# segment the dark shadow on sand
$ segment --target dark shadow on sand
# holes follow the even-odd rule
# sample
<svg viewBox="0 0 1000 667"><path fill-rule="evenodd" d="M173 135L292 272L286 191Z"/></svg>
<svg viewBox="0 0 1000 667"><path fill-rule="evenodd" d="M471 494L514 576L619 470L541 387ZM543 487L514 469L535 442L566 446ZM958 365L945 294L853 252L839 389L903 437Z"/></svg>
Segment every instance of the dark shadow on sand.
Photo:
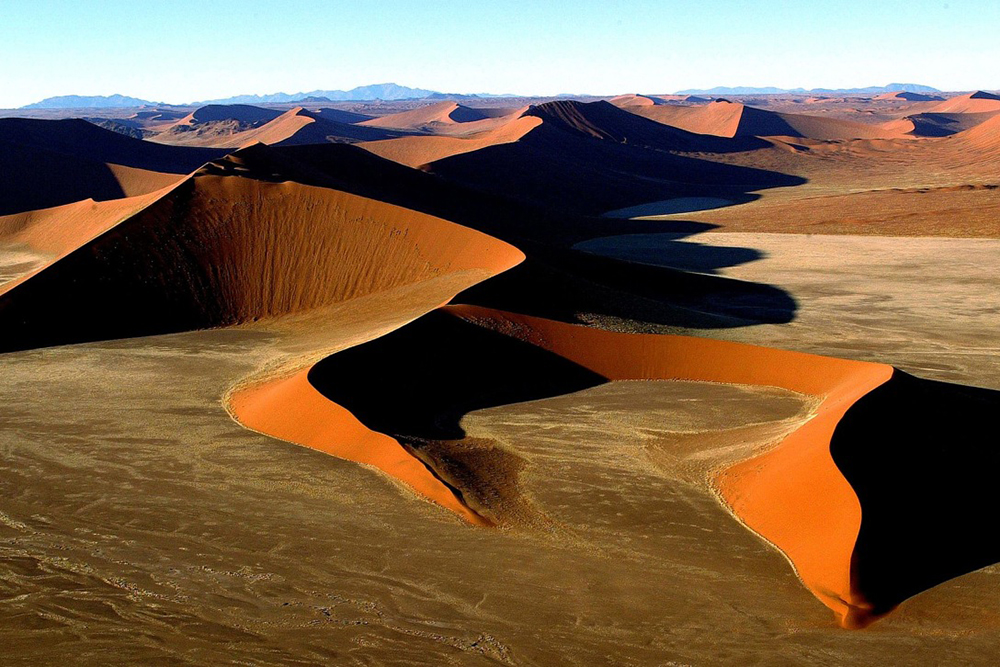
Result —
<svg viewBox="0 0 1000 667"><path fill-rule="evenodd" d="M902 601L947 580L1000 561L1000 535L993 519L996 502L996 479L1000 464L1000 443L996 436L996 419L1000 411L1000 392L918 378L896 370L890 380L857 401L837 426L831 442L831 455L861 501L861 525L851 564L852 585L873 604L873 617L888 612Z"/></svg>
<svg viewBox="0 0 1000 667"><path fill-rule="evenodd" d="M462 416L474 410L557 396L604 384L607 379L551 352L517 339L482 328L440 311L435 311L385 336L330 356L313 366L308 375L309 382L326 397L347 409L368 428L407 440L457 440L466 436L459 423Z"/></svg>

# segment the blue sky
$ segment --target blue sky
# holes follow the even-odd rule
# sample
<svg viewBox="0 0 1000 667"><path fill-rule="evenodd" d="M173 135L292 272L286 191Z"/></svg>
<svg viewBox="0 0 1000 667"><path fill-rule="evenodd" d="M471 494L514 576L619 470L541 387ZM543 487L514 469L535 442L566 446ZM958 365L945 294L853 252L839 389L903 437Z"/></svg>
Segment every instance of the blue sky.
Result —
<svg viewBox="0 0 1000 667"><path fill-rule="evenodd" d="M57 94L120 94L176 103L247 93L295 92L389 82L450 92L484 92L525 94L663 92L716 85L846 87L913 81L948 90L1000 88L1000 0L825 0L773 1L755 0L568 1L470 0L234 1L0 0L0 107L15 107Z"/></svg>

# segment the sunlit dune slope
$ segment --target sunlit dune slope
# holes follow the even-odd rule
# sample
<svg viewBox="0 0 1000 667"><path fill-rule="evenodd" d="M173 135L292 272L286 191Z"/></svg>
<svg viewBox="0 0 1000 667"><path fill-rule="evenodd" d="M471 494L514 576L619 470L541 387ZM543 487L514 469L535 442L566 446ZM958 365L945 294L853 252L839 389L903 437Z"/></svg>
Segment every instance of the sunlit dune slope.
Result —
<svg viewBox="0 0 1000 667"><path fill-rule="evenodd" d="M959 134L954 136L955 143L971 149L993 153L1000 153L1000 113L986 121Z"/></svg>
<svg viewBox="0 0 1000 667"><path fill-rule="evenodd" d="M890 92L877 95L872 99L877 100L890 100L895 101L900 100L914 102L940 101L944 98L934 95L930 95L905 91L900 91L896 92Z"/></svg>
<svg viewBox="0 0 1000 667"><path fill-rule="evenodd" d="M933 113L972 113L995 112L1000 111L1000 95L982 91L977 91L964 95L953 97L943 101L922 107L921 111Z"/></svg>
<svg viewBox="0 0 1000 667"><path fill-rule="evenodd" d="M327 443L324 450L359 461L357 452L390 435L417 446L430 439L463 437L456 425L461 415L474 409L570 392L612 380L674 379L777 387L823 398L815 415L774 449L719 473L718 491L740 519L790 557L805 585L849 627L863 625L885 610L870 601L854 580L855 548L863 516L858 497L833 460L830 447L838 424L854 403L892 377L893 369L885 365L849 361L706 339L671 336L621 334L471 306L449 306L445 311L477 326L467 331L433 323L441 320L440 314L389 335L402 347L382 338L365 345L375 351L366 357L351 349L322 362L306 377L333 401L326 411L335 424L346 424L333 447L334 433L317 421L296 428L296 441ZM451 351L480 348L499 379L482 395L443 386L394 409L375 400L378 385L360 380L362 366L373 358L394 359L396 353L418 354L435 348L434 337L453 339ZM263 389L280 397L256 400L253 388L249 399L236 395L239 400L254 400L253 417L266 433L283 429L281 412L302 392L302 377L290 384L271 383ZM477 486L484 472L438 471L452 480L461 496L494 520L503 518L505 509L482 497L482 488L462 488L462 478ZM429 389L435 386L426 365L398 361L399 368L414 366L400 382L424 382ZM516 349L476 327L522 341ZM378 466L406 482L406 469ZM472 347L455 336L470 336L481 341ZM240 415L244 404L235 404L234 413ZM267 420L259 415L262 410L272 415ZM320 434L311 433L320 424Z"/></svg>
<svg viewBox="0 0 1000 667"><path fill-rule="evenodd" d="M891 138L902 134L893 128L817 116L774 112L724 100L719 100L706 105L698 106L671 105L627 107L629 111L658 122L692 132L727 137L759 137L774 136L804 138L823 141L835 141L855 139Z"/></svg>
<svg viewBox="0 0 1000 667"><path fill-rule="evenodd" d="M299 106L283 113L241 105L218 105L218 107L201 109L152 138L159 143L192 146L208 146L216 148L240 148L257 142L272 145L293 145L317 143L371 141L399 135L375 128L364 127L333 118L338 114L309 111Z"/></svg>
<svg viewBox="0 0 1000 667"><path fill-rule="evenodd" d="M504 196L562 213L592 215L619 208L684 196L737 196L751 190L802 183L800 179L764 170L730 165L709 159L709 155L772 148L770 143L752 137L736 139L699 135L646 120L605 102L592 103L558 102L534 106L520 120L537 119L542 121L516 141L482 147L434 161L423 168L474 189ZM697 157L677 153L700 153Z"/></svg>
<svg viewBox="0 0 1000 667"><path fill-rule="evenodd" d="M439 136L430 136L408 137L363 143L364 148L377 155L411 167L416 167L455 155L474 151L491 146L515 142L540 124L539 119L522 117L491 130L467 137Z"/></svg>
<svg viewBox="0 0 1000 667"><path fill-rule="evenodd" d="M766 143L750 138L737 140L698 135L684 130L666 126L635 116L607 102L582 103L571 101L557 101L526 108L517 115L488 120L491 129L462 136L411 137L363 144L366 149L384 157L414 167L494 146L513 143L538 133L557 130L582 138L602 139L617 143L666 151L711 152L728 152L766 147ZM466 124L480 126L480 122Z"/></svg>
<svg viewBox="0 0 1000 667"><path fill-rule="evenodd" d="M0 335L0 346L9 349L220 326L300 312L452 272L481 272L494 262L504 266L523 256L516 249L475 231L433 217L342 192L288 182L274 183L236 176L201 174L186 180L65 255L49 267L11 285L0 299L0 316L7 324ZM0 224L20 231L19 242L30 244L34 237L43 237L48 247L64 247L87 238L57 238L60 232L43 216ZM105 208L99 228L119 215L119 211Z"/></svg>
<svg viewBox="0 0 1000 667"><path fill-rule="evenodd" d="M383 116L358 123L365 126L385 128L414 130L441 124L446 125L461 123L467 123L484 120L490 116L476 109L465 106L452 101L445 101L407 111Z"/></svg>

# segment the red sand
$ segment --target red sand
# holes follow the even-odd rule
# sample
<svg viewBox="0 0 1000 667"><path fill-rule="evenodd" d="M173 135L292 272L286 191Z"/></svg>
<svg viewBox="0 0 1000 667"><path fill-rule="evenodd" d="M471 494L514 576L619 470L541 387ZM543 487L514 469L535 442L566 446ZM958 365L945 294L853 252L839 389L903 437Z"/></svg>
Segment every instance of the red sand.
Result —
<svg viewBox="0 0 1000 667"><path fill-rule="evenodd" d="M1000 112L1000 96L982 91L977 91L972 93L955 97L921 108L922 111L932 113L971 113Z"/></svg>
<svg viewBox="0 0 1000 667"><path fill-rule="evenodd" d="M360 143L360 146L379 156L408 166L415 167L456 155L470 152L496 145L515 142L542 123L541 119L533 117L519 117L492 130L467 137L433 136L419 136Z"/></svg>
<svg viewBox="0 0 1000 667"><path fill-rule="evenodd" d="M399 113L391 114L358 123L363 126L396 129L417 129L440 124L446 125L479 121L489 117L475 109L464 106L452 101L441 102Z"/></svg>
<svg viewBox="0 0 1000 667"><path fill-rule="evenodd" d="M770 386L824 398L814 417L771 450L719 472L715 480L719 494L744 523L787 555L807 588L837 615L844 627L860 627L871 621L870 605L852 583L852 556L861 521L861 507L854 492L831 458L830 441L837 423L855 401L890 378L894 370L888 365L850 361L722 341L680 336L623 334L473 306L446 306L445 311L470 322L537 345L612 380L680 380ZM394 438L369 430L343 408L327 400L310 387L304 370L296 375L235 391L230 399L232 413L250 428L378 468L471 522L485 526L487 522L469 511L453 493L412 459Z"/></svg>
<svg viewBox="0 0 1000 667"><path fill-rule="evenodd" d="M661 105L657 106L626 106L628 111L661 123L700 134L707 134L725 137L774 136L801 137L821 141L839 141L853 139L895 138L903 134L895 127L886 127L817 116L774 112L727 101L716 101L702 106Z"/></svg>
<svg viewBox="0 0 1000 667"><path fill-rule="evenodd" d="M322 451L328 454L376 468L396 479L403 481L417 493L454 512L473 525L489 526L490 522L469 509L451 490L393 438L366 428L348 411L324 397L307 381L308 369L304 369L289 377L239 389L230 394L228 408L235 419L248 428L280 439Z"/></svg>
<svg viewBox="0 0 1000 667"><path fill-rule="evenodd" d="M868 622L868 604L851 583L851 559L861 520L861 508L854 491L837 468L830 454L830 440L837 423L856 400L892 377L892 366L844 360L701 338L616 333L469 306L453 306L446 310L469 321L533 343L613 380L667 379L772 386L825 398L815 416L773 449L721 472L715 481L720 494L743 522L781 550L790 559L805 585L825 604L835 611L844 627L858 627Z"/></svg>
<svg viewBox="0 0 1000 667"><path fill-rule="evenodd" d="M134 215L168 193L181 182L175 180L175 184L148 194L103 202L96 202L91 199L51 208L31 211L0 217L0 243L26 246L30 251L49 258L33 271L0 286L0 295L4 294L115 226L124 220Z"/></svg>

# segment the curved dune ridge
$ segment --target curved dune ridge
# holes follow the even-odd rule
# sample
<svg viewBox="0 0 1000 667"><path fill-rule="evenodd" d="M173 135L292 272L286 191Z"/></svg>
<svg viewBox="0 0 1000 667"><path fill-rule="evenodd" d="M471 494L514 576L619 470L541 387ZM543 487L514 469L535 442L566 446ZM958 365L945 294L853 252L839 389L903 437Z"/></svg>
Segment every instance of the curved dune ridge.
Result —
<svg viewBox="0 0 1000 667"><path fill-rule="evenodd" d="M532 106L507 116L466 124L479 127L488 122L491 129L462 136L432 136L406 137L362 144L364 148L380 156L410 166L417 167L451 157L520 141L540 128L546 131L572 135L577 138L599 139L639 148L643 147L669 151L733 151L762 147L754 143L728 141L698 134L645 119L604 101L585 103L573 101L555 101Z"/></svg>
<svg viewBox="0 0 1000 667"><path fill-rule="evenodd" d="M225 149L239 148L258 143L270 145L296 145L347 142L370 141L398 135L374 128L365 127L336 119L341 115L330 109L327 113L310 111L302 107L295 107L283 113L244 105L212 105L198 110L152 137L151 141L161 144L207 147Z"/></svg>
<svg viewBox="0 0 1000 667"><path fill-rule="evenodd" d="M977 91L968 94L954 97L928 106L921 109L926 112L939 113L971 113L1000 112L1000 95L982 91Z"/></svg>
<svg viewBox="0 0 1000 667"><path fill-rule="evenodd" d="M662 379L772 386L824 398L814 417L773 449L718 473L715 483L720 495L742 521L788 556L808 590L836 613L844 627L861 627L888 610L872 604L854 582L854 554L862 519L862 509L856 494L831 456L831 442L839 422L855 402L892 378L893 368L887 365L850 361L701 338L617 333L472 306L446 306L443 311L474 324L523 341L553 353L606 381ZM254 429L381 469L472 522L485 526L490 521L481 515L471 516L461 497L462 489L428 490L428 480L403 456L400 441L369 427L384 420L365 412L363 421L334 401L322 401L308 389L309 376L304 370L292 379L270 382L235 393L231 400L232 413ZM288 419L288 407L301 403L308 406L301 421ZM443 426L435 422L414 435L431 438Z"/></svg>
<svg viewBox="0 0 1000 667"><path fill-rule="evenodd" d="M150 193L176 182L205 163L222 155L217 150L159 145L119 134L82 120L45 120L9 118L0 120L0 203L0 215L53 207L87 199L110 200Z"/></svg>
<svg viewBox="0 0 1000 667"><path fill-rule="evenodd" d="M641 106L655 106L663 103L662 101L649 96L638 94L626 94L611 98L608 102L620 107Z"/></svg>
<svg viewBox="0 0 1000 667"><path fill-rule="evenodd" d="M724 100L718 100L706 105L698 106L665 105L657 106L627 106L628 111L660 123L696 133L732 138L739 137L761 137L776 136L813 139L819 141L838 141L854 139L896 138L902 134L895 126L888 127L815 116L774 112Z"/></svg>
<svg viewBox="0 0 1000 667"><path fill-rule="evenodd" d="M940 96L930 95L905 91L897 91L895 92L889 92L877 95L872 99L877 100L890 100L894 101L899 100L914 102L939 101L944 100Z"/></svg>
<svg viewBox="0 0 1000 667"><path fill-rule="evenodd" d="M363 148L381 157L412 167L417 167L456 155L467 153L493 146L516 142L542 123L541 119L521 116L488 131L465 137L439 136L416 136L361 143Z"/></svg>
<svg viewBox="0 0 1000 667"><path fill-rule="evenodd" d="M670 379L771 386L825 398L814 417L770 451L725 470L715 479L720 495L746 525L780 549L787 556L810 591L835 612L845 627L860 627L869 621L870 604L852 582L852 556L861 523L861 506L852 488L834 463L829 447L837 424L854 402L892 377L892 366L844 360L708 339L671 336L621 334L466 306L449 309L456 315L530 341L610 379Z"/></svg>
<svg viewBox="0 0 1000 667"><path fill-rule="evenodd" d="M236 421L255 431L380 470L391 477L404 483L417 493L451 511L474 525L488 526L492 523L468 507L458 493L439 478L392 437L369 429L347 410L324 397L308 380L309 368L286 377L245 384L232 391L227 398L227 408Z"/></svg>
<svg viewBox="0 0 1000 667"><path fill-rule="evenodd" d="M444 101L411 110L379 117L364 121L358 124L366 126L395 129L419 129L437 124L447 124L466 123L484 120L490 116L476 109L465 106L452 101Z"/></svg>
<svg viewBox="0 0 1000 667"><path fill-rule="evenodd" d="M998 114L977 125L954 136L955 140L961 142L967 147L978 150L993 151L1000 151L1000 114Z"/></svg>
<svg viewBox="0 0 1000 667"><path fill-rule="evenodd" d="M0 333L0 348L11 349L223 326L305 311L449 273L468 272L481 278L496 267L518 262L524 256L515 248L476 231L428 215L343 192L289 182L273 183L242 176L221 176L202 173L148 198L120 201L120 207L82 203L69 208L82 216L99 213L79 228L59 223L66 211L32 214L0 222L14 241L59 257L57 261L9 285L0 299L0 315L8 324Z"/></svg>

